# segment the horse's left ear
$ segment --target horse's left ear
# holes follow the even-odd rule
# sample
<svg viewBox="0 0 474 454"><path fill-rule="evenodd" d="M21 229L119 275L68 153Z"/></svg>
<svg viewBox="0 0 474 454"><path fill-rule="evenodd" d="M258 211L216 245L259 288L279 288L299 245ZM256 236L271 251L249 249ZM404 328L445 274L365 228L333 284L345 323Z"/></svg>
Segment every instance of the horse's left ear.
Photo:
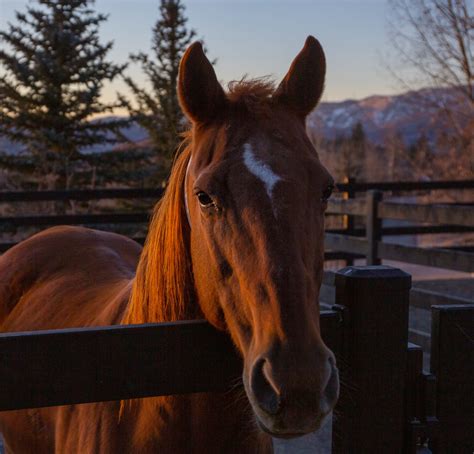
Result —
<svg viewBox="0 0 474 454"><path fill-rule="evenodd" d="M315 108L323 92L326 68L325 56L321 45L318 40L309 35L303 48L293 61L288 72L278 87L273 96L276 101L286 106L303 119Z"/></svg>

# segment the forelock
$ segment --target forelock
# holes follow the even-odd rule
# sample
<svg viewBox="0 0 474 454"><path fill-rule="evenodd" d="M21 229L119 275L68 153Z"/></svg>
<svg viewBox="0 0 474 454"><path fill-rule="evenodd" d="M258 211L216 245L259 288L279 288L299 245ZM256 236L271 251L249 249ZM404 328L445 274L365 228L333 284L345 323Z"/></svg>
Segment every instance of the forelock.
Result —
<svg viewBox="0 0 474 454"><path fill-rule="evenodd" d="M272 96L275 90L275 85L274 81L267 77L248 79L245 77L238 81L233 81L228 84L227 97L232 104L237 107L243 108L249 113L255 113L260 114L269 111L273 103Z"/></svg>

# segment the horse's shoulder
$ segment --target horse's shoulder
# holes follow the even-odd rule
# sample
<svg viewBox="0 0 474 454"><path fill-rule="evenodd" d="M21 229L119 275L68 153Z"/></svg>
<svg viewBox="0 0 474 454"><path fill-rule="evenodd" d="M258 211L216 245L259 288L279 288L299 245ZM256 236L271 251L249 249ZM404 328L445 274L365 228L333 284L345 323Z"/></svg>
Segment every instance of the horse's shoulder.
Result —
<svg viewBox="0 0 474 454"><path fill-rule="evenodd" d="M63 226L57 226L43 231L23 241L9 250L0 257L0 322L12 309L21 297L25 293L37 283L55 279L61 279L64 284L69 279L79 278L84 280L84 273L97 282L113 281L133 277L142 247L136 242L121 235L79 227Z"/></svg>

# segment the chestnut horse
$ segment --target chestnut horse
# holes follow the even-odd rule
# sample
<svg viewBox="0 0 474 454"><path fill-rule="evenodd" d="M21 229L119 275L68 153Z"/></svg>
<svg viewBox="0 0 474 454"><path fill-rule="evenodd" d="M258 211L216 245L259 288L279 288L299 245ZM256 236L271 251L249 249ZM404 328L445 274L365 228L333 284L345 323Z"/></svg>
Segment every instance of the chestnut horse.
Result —
<svg viewBox="0 0 474 454"><path fill-rule="evenodd" d="M181 61L178 85L180 103L192 126L177 157L165 195L157 205L143 251L134 241L116 234L75 227L55 227L39 233L8 251L0 258L0 331L5 332L206 318L217 329L227 331L244 360L243 385L224 393L202 393L6 412L0 413L0 425L8 453L272 453L271 436L288 438L316 431L335 404L338 394L338 374L333 355L320 337L318 300L323 270L324 211L334 183L305 133L305 118L321 98L325 74L325 57L318 40L310 36L277 89L265 79L245 80L231 84L225 93L199 42L189 46Z"/></svg>

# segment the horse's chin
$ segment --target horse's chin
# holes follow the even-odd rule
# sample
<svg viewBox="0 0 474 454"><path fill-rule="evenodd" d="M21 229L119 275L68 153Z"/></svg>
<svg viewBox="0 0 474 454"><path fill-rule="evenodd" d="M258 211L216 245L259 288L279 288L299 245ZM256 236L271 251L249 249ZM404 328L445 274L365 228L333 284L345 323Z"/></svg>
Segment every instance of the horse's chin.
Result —
<svg viewBox="0 0 474 454"><path fill-rule="evenodd" d="M301 437L309 434L318 430L323 426L326 421L327 414L321 418L320 418L313 424L311 426L304 429L292 429L270 428L265 425L257 415L256 420L258 426L262 431L275 438L284 439L291 439Z"/></svg>
<svg viewBox="0 0 474 454"><path fill-rule="evenodd" d="M306 435L306 433L304 432L286 432L272 431L269 429L257 418L256 420L258 426L262 431L275 438L286 439L291 439L300 437Z"/></svg>

